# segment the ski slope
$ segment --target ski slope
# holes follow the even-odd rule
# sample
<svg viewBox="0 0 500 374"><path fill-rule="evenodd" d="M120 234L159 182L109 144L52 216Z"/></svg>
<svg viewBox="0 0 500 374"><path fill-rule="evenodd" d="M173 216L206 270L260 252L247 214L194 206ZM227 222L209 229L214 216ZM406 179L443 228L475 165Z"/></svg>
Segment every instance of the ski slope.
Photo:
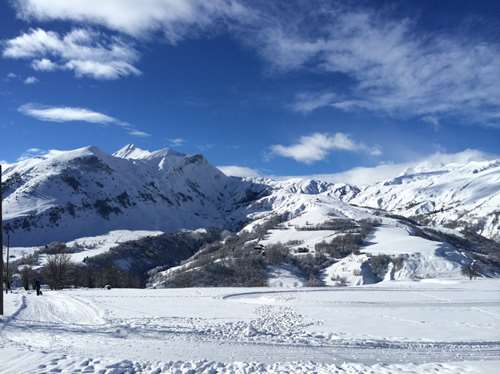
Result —
<svg viewBox="0 0 500 374"><path fill-rule="evenodd" d="M300 289L234 288L76 290L46 291L43 297L21 292L7 295L7 317L2 320L0 330L0 373L83 372L158 372L177 373L216 372L249 373L326 372L349 373L494 373L500 362L500 299L498 295L499 280L460 281L456 279L419 282L384 282L378 285L361 287Z"/></svg>

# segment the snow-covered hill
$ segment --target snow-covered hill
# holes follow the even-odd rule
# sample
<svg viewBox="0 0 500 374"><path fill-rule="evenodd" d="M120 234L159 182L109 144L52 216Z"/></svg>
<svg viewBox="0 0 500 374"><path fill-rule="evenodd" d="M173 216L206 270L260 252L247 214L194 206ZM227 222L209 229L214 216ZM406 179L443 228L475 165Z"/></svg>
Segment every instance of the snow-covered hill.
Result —
<svg viewBox="0 0 500 374"><path fill-rule="evenodd" d="M491 239L500 240L500 160L490 159L482 159L470 151L466 151L454 160L446 162L421 162L408 169L398 177L366 187L354 198L350 202L357 205L378 208L408 217L412 217L425 224L440 225L461 229L466 228Z"/></svg>
<svg viewBox="0 0 500 374"><path fill-rule="evenodd" d="M142 150L132 145L128 145L113 155L106 154L95 147L87 147L70 151L51 151L46 155L26 160L10 166L5 171L4 210L5 228L10 233L11 243L18 246L42 245L54 240L67 241L82 237L100 235L117 229L170 231L204 227L233 227L238 225L241 218L231 214L236 206L254 194L256 185L236 178L226 176L200 155L186 155L167 149L151 152Z"/></svg>

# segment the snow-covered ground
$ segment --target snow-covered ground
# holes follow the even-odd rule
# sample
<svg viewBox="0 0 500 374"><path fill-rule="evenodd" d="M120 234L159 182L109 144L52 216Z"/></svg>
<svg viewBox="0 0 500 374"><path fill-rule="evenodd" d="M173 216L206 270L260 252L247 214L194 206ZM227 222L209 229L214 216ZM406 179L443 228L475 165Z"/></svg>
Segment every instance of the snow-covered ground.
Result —
<svg viewBox="0 0 500 374"><path fill-rule="evenodd" d="M84 237L67 243L67 247L79 247L83 250L80 252L71 254L71 260L74 262L82 262L87 257L91 257L108 252L112 248L120 244L128 241L137 240L146 237L151 237L163 234L163 231L129 230L115 230L103 235L92 237Z"/></svg>
<svg viewBox="0 0 500 374"><path fill-rule="evenodd" d="M163 231L132 230L114 230L102 235L91 237L84 237L66 243L67 248L77 248L79 251L75 253L70 253L71 261L77 263L81 263L85 258L99 255L107 252L112 248L117 246L122 243L147 237L157 236L163 234ZM39 247L14 247L10 249L10 255L11 261L20 259L24 256L28 256L41 248ZM39 259L41 264L45 263L46 259L46 255L41 254Z"/></svg>
<svg viewBox="0 0 500 374"><path fill-rule="evenodd" d="M190 373L318 372L324 373L497 373L500 365L500 280L465 281L448 279L416 282L389 281L364 287L296 289L248 288L138 289L48 291L41 297L22 292L6 295L6 316L0 324L0 373L78 372L137 373L147 372Z"/></svg>
<svg viewBox="0 0 500 374"><path fill-rule="evenodd" d="M348 285L360 285L366 282L367 275L362 265L368 260L368 255L387 255L392 257L405 256L400 268L395 269L393 264L390 265L385 278L389 280L421 279L434 278L464 278L461 273L462 265L468 262L467 256L448 243L433 241L418 236L412 235L410 227L398 223L387 224L383 223L367 240L368 244L364 246L359 255L350 255L333 264L324 270L324 280L326 285L336 285L340 278L346 281Z"/></svg>
<svg viewBox="0 0 500 374"><path fill-rule="evenodd" d="M270 266L268 270L268 286L272 287L295 288L299 287L303 287L305 283L304 279L297 274L301 273L297 269L292 266L287 264L284 264L280 266Z"/></svg>
<svg viewBox="0 0 500 374"><path fill-rule="evenodd" d="M436 277L440 278L445 277L460 277L462 265L461 264L466 262L466 257L449 244L440 242L433 241L416 236L409 235L408 228L403 226L388 226L384 225L375 230L374 234L369 240L372 244L365 247L362 252L378 255L382 254L394 256L405 254L410 256L402 268L393 274L393 278L398 279L407 279L412 276L421 278Z"/></svg>

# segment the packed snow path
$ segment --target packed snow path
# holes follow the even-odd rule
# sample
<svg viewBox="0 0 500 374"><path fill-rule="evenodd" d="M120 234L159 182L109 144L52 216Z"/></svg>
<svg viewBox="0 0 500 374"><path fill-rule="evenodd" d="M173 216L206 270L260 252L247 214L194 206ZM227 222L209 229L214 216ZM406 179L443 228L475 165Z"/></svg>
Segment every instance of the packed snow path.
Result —
<svg viewBox="0 0 500 374"><path fill-rule="evenodd" d="M43 297L22 293L7 295L7 317L0 328L0 372L8 372L16 363L22 366L24 353L39 354L46 351L50 362L65 363L66 370L75 371L76 358L90 358L93 363L128 360L138 363L163 361L190 362L257 362L273 366L277 362L312 361L320 365L340 365L344 362L354 362L360 365L391 364L405 365L411 362L417 364L459 361L500 360L500 313L499 280L469 282L389 282L372 287L307 289L283 291L260 289L81 290L69 290L58 292L46 292Z"/></svg>

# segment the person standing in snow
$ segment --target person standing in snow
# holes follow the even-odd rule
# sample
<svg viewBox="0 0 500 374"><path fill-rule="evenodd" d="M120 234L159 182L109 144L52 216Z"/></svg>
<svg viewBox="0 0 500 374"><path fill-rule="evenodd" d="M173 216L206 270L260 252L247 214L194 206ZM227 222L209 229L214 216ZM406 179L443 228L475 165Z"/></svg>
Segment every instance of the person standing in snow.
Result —
<svg viewBox="0 0 500 374"><path fill-rule="evenodd" d="M35 282L35 287L37 295L38 296L42 295L41 288L41 284L39 279L36 279Z"/></svg>

